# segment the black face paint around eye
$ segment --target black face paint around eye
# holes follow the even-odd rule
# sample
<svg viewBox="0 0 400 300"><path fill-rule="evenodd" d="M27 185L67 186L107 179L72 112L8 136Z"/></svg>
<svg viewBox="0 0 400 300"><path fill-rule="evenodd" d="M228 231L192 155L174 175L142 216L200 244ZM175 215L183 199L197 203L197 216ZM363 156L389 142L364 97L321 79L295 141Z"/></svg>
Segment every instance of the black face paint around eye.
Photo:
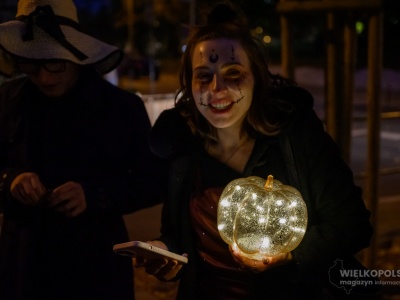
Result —
<svg viewBox="0 0 400 300"><path fill-rule="evenodd" d="M234 54L234 49L232 45L231 49L232 51L231 60L234 61L235 59L235 55L234 57L235 52Z"/></svg>
<svg viewBox="0 0 400 300"><path fill-rule="evenodd" d="M209 60L211 63L216 63L218 61L219 57L217 54L214 54L214 50L212 50L212 54L210 55Z"/></svg>

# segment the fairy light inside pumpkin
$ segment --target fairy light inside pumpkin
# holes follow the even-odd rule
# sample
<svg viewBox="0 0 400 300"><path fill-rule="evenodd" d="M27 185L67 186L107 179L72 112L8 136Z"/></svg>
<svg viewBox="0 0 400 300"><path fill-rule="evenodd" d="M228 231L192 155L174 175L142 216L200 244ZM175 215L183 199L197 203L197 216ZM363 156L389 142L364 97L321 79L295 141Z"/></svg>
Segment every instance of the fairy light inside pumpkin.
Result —
<svg viewBox="0 0 400 300"><path fill-rule="evenodd" d="M272 256L282 253L291 251L297 247L303 238L307 224L307 209L304 201L300 193L294 188L290 186L284 185L270 175L267 180L254 176L234 180L227 185L223 191L220 198L218 208L218 230L223 240L228 244L242 251L243 255L255 259L261 259L264 255Z"/></svg>

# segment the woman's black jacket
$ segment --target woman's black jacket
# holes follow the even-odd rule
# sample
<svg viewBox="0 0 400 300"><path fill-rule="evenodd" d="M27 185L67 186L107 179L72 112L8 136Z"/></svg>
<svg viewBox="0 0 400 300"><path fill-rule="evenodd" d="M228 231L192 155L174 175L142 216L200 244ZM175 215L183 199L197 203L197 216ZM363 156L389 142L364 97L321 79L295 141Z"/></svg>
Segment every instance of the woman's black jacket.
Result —
<svg viewBox="0 0 400 300"><path fill-rule="evenodd" d="M258 286L254 299L311 299L323 277L335 289L329 282L329 268L335 265L335 261L351 257L364 248L368 247L372 233L372 229L369 219L370 214L363 202L361 189L354 184L352 172L342 159L338 148L330 136L325 132L323 124L312 109L313 101L312 96L302 88L284 88L276 94L280 99L293 104L294 110L289 116L289 120L277 138L284 162L288 180L285 184L293 186L300 191L307 205L309 218L307 231L300 245L292 251L293 263L288 266L261 273L257 277ZM178 299L190 299L192 287L196 280L196 262L198 258L195 251L188 207L190 196L194 182L194 169L201 144L200 140L193 136L182 118L175 108L163 112L155 123L151 133L151 145L153 152L169 161L169 181L168 197L163 209L162 230L161 238L173 252L189 254L189 263L181 273ZM264 149L268 146L261 135L256 141L251 160L243 171L242 178L254 175L262 177L265 173L261 159Z"/></svg>

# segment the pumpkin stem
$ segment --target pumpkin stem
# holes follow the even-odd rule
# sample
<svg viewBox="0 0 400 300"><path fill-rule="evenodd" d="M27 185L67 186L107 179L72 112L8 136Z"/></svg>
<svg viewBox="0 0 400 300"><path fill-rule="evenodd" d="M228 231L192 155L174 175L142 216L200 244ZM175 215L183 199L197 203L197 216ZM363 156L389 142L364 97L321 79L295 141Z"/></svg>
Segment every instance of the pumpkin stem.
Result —
<svg viewBox="0 0 400 300"><path fill-rule="evenodd" d="M264 186L264 188L268 190L272 190L273 188L273 176L271 175L270 174L267 178L266 182Z"/></svg>

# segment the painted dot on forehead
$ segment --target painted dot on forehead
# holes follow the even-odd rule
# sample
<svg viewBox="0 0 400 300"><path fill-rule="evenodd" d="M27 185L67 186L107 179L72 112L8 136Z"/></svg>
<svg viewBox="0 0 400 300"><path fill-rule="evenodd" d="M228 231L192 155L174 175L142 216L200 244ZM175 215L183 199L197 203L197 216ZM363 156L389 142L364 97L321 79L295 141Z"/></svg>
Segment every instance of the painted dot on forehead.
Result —
<svg viewBox="0 0 400 300"><path fill-rule="evenodd" d="M213 49L211 54L209 58L209 60L211 63L215 63L217 62L219 58L218 54L213 53L216 51Z"/></svg>

